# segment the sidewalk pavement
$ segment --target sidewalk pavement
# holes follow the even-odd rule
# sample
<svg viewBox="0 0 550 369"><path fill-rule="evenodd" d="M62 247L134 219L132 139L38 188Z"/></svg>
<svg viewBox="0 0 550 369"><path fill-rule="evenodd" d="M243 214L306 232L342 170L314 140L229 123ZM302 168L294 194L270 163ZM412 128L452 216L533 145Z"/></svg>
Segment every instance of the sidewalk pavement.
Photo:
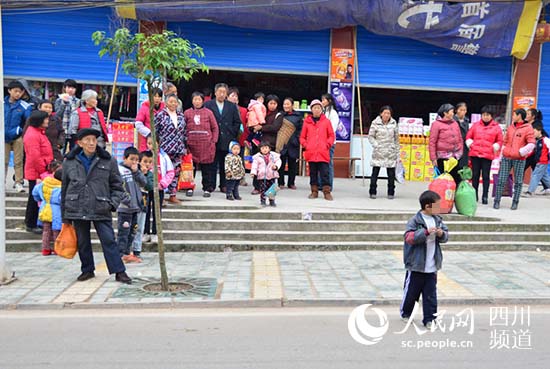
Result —
<svg viewBox="0 0 550 369"><path fill-rule="evenodd" d="M83 282L76 282L80 266L78 258L68 260L53 256L45 257L37 253L7 253L8 261L19 279L8 285L0 286L0 309L119 308L226 307L341 306L353 306L368 302L395 305L401 302L404 274L401 251L351 251L347 252L236 252L214 253L167 253L168 270L171 281L187 278L189 283L195 285L194 294L146 294L141 288L148 280L159 276L158 257L153 253L142 254L144 263L127 265L129 275L134 278L134 285L128 286L115 282L113 276L109 276L101 254L96 254L96 278ZM438 273L438 293L440 305L451 304L512 303L550 304L550 252L449 252L444 252L443 270Z"/></svg>

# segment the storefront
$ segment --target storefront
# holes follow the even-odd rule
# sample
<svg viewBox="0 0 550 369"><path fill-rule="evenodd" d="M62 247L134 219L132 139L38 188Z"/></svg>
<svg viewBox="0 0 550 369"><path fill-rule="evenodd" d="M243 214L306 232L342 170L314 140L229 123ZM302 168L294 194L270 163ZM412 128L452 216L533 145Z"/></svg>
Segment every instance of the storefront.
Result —
<svg viewBox="0 0 550 369"><path fill-rule="evenodd" d="M12 79L23 78L28 80L34 94L39 98L55 99L62 89L62 82L68 78L76 80L79 85L78 95L84 89L92 88L99 93L100 106L105 107L111 91L116 63L107 56L99 58L98 49L91 40L92 33L99 30L110 33L122 23L135 30L138 22L118 19L113 9L107 7L68 11L49 12L38 9L25 12L20 10L6 11L2 12L4 71L4 86ZM116 102L113 116L135 116L136 109L136 79L121 72L117 83L119 87L116 94Z"/></svg>

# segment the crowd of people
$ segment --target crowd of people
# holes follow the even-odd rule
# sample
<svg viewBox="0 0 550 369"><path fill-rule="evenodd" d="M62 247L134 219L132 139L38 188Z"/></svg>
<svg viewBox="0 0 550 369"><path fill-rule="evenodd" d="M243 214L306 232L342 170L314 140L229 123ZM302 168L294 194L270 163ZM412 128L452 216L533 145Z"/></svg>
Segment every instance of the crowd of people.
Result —
<svg viewBox="0 0 550 369"><path fill-rule="evenodd" d="M276 206L272 188L296 190L296 177L301 150L309 168L310 199L318 198L320 191L325 200L332 201L335 134L339 119L332 96L327 93L310 102L308 117L294 110L294 100L289 96L281 100L273 94L256 93L246 108L239 105L239 90L222 83L216 84L213 97L197 92L192 93L192 107L183 111L176 87L170 83L153 91L153 118L158 147L158 163L153 163L153 142L149 100L143 103L135 120L139 144L125 149L122 162L118 164L106 149L109 138L104 114L97 106L97 93L92 90L83 90L80 99L76 96L77 82L69 78L64 83L63 92L56 101L38 101L29 94L24 80L10 81L5 102L5 164L7 169L10 151L14 152L15 190L24 193L23 180L28 180L29 194L25 217L26 231L43 234L42 255L53 255L52 243L64 222L75 226L82 268L81 281L94 277L94 264L90 236L91 223L96 228L110 273L115 273L118 281L131 284L123 263L139 263L142 243L157 240L153 192L158 191L162 204L178 204L177 188L183 155L191 154L195 170L200 169L202 174L202 197L209 198L216 189L225 194L228 201L241 200L239 186L248 186L243 158L245 154L251 157L252 194L258 194L262 206ZM543 128L540 111L518 109L513 112L512 122L505 135L493 118L494 112L487 107L482 108L481 119L470 127L466 103L443 104L438 111L438 119L432 124L429 141L430 161L442 171L446 160L454 156L461 164L450 173L458 184L458 167L469 165L473 168L473 185L477 194L480 176L483 180L481 203L488 204L489 176L492 160L502 155L499 177L493 206L498 209L509 172L513 168L515 173L512 209L517 209L525 167L533 168L531 183L524 196L532 196L541 181L546 192L550 191L550 179L547 173L550 140ZM369 140L373 148L369 195L374 200L377 195L377 183L381 167L386 169L388 176L387 198L394 199L396 171L400 153L398 126L390 106L383 106L370 128ZM292 133L283 146L276 151L278 133L283 125L292 126ZM114 234L111 212L118 212L118 237ZM158 165L158 189L153 186L153 165ZM186 196L193 197L195 190L186 190Z"/></svg>

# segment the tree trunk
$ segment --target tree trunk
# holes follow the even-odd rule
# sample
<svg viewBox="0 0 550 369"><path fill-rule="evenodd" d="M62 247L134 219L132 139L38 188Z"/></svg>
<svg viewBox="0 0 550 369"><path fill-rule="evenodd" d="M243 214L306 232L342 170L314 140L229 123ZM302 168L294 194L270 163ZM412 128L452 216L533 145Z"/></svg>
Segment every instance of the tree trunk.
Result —
<svg viewBox="0 0 550 369"><path fill-rule="evenodd" d="M154 118L154 98L152 94L153 87L152 82L148 81L148 94L150 105L149 113L150 117L151 135L153 143L153 167L154 183L153 187L155 220L156 224L158 240L158 247L159 263L161 275L161 286L163 291L168 291L168 278L166 266L164 245L163 240L163 232L161 214L161 208L159 192L158 176L159 170L158 165L159 161L158 156L159 149L156 138L156 132Z"/></svg>
<svg viewBox="0 0 550 369"><path fill-rule="evenodd" d="M109 123L112 111L113 102L116 89L116 84L118 76L119 67L120 63L120 56L116 61L116 66L112 91L111 93L109 106L107 119L106 123L108 124Z"/></svg>

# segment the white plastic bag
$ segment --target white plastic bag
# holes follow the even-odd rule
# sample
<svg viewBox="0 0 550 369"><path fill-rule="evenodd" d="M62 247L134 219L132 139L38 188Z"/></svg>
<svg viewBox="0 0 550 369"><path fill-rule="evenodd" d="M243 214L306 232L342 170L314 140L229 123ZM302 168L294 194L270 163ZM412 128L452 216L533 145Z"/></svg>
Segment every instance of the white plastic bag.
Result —
<svg viewBox="0 0 550 369"><path fill-rule="evenodd" d="M401 160L398 160L397 163L395 171L396 181L399 183L404 183L405 181L405 169L403 164Z"/></svg>

